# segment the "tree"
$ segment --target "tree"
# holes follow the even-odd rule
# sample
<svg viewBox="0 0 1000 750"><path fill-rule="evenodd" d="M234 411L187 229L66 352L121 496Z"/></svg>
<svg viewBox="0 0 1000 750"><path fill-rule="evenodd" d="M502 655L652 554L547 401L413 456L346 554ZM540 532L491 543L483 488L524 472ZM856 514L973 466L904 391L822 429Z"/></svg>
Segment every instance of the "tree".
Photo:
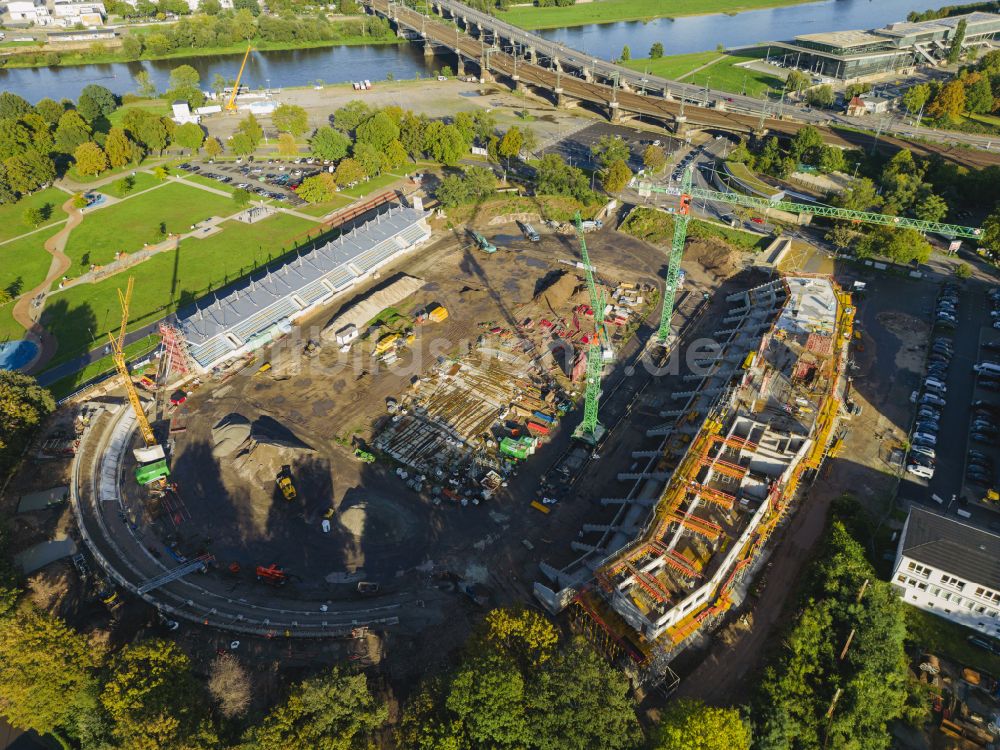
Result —
<svg viewBox="0 0 1000 750"><path fill-rule="evenodd" d="M966 19L962 18L957 24L954 35L950 43L948 54L948 63L953 64L957 63L961 56L962 52L962 46L966 35L967 23Z"/></svg>
<svg viewBox="0 0 1000 750"><path fill-rule="evenodd" d="M112 127L109 132L104 145L104 149L111 167L118 168L123 167L131 161L133 152L131 142L122 127Z"/></svg>
<svg viewBox="0 0 1000 750"><path fill-rule="evenodd" d="M235 204L240 208L244 208L251 202L253 195L251 192L243 188L238 188L232 192L232 198Z"/></svg>
<svg viewBox="0 0 1000 750"><path fill-rule="evenodd" d="M304 134L308 129L308 117L305 109L297 105L285 104L281 104L274 111L272 115L272 122L277 130L281 132L289 133L294 136L298 136Z"/></svg>
<svg viewBox="0 0 1000 750"><path fill-rule="evenodd" d="M909 112L916 114L922 110L930 98L931 90L929 84L917 84L907 89L902 96L902 102Z"/></svg>
<svg viewBox="0 0 1000 750"><path fill-rule="evenodd" d="M524 678L512 662L496 654L487 654L464 662L453 677L445 702L446 708L455 718L468 742L465 746L515 749L529 746L532 735L527 718L527 699Z"/></svg>
<svg viewBox="0 0 1000 750"><path fill-rule="evenodd" d="M652 44L649 53L649 57L652 59L661 59L664 55L664 45L660 42L656 42Z"/></svg>
<svg viewBox="0 0 1000 750"><path fill-rule="evenodd" d="M118 100L114 93L104 86L93 84L89 84L82 89L78 103L78 109L87 120L92 122L97 116L107 117L118 108ZM83 112L83 102L85 98L95 110L93 117Z"/></svg>
<svg viewBox="0 0 1000 750"><path fill-rule="evenodd" d="M939 222L947 215L949 209L945 200L941 197L933 193L928 193L915 204L913 211L915 217L924 221Z"/></svg>
<svg viewBox="0 0 1000 750"><path fill-rule="evenodd" d="M220 0L200 0L198 7L199 11L207 15L216 16L222 11Z"/></svg>
<svg viewBox="0 0 1000 750"><path fill-rule="evenodd" d="M30 206L24 210L23 215L24 223L34 228L36 228L42 224L45 220L45 218L42 207L34 206Z"/></svg>
<svg viewBox="0 0 1000 750"><path fill-rule="evenodd" d="M144 750L157 750L168 747L210 747L216 743L205 723L204 699L191 672L188 658L174 643L166 641L147 641L128 645L115 657L109 677L100 694L100 702L113 723L112 733L120 746Z"/></svg>
<svg viewBox="0 0 1000 750"><path fill-rule="evenodd" d="M104 171L108 168L108 161L105 152L95 142L87 142L79 146L74 152L74 159L76 163L76 170L82 175L97 175Z"/></svg>
<svg viewBox="0 0 1000 750"><path fill-rule="evenodd" d="M980 245L989 249L995 252L1000 252L1000 208L996 208L986 219L981 226L982 231L980 241Z"/></svg>
<svg viewBox="0 0 1000 750"><path fill-rule="evenodd" d="M239 10L245 10L254 16L259 16L261 11L258 0L234 0L233 5L234 9Z"/></svg>
<svg viewBox="0 0 1000 750"><path fill-rule="evenodd" d="M621 61L626 62L631 60L631 53L629 45L624 45L622 51L620 58Z"/></svg>
<svg viewBox="0 0 1000 750"><path fill-rule="evenodd" d="M126 34L122 39L122 53L130 60L136 60L140 58L143 50L143 44L141 39L138 35L132 34ZM145 74L148 79L148 73L145 71L140 71L141 74Z"/></svg>
<svg viewBox="0 0 1000 750"><path fill-rule="evenodd" d="M280 133L277 141L278 153L287 156L291 156L298 153L298 146L294 136L290 133Z"/></svg>
<svg viewBox="0 0 1000 750"><path fill-rule="evenodd" d="M382 173L388 166L387 158L385 153L368 144L362 143L356 143L354 149L353 158L360 164L369 178L374 177Z"/></svg>
<svg viewBox="0 0 1000 750"><path fill-rule="evenodd" d="M811 84L811 79L806 74L794 69L790 69L785 81L785 90L796 92L801 91L806 88Z"/></svg>
<svg viewBox="0 0 1000 750"><path fill-rule="evenodd" d="M316 130L309 142L311 151L314 156L324 160L339 161L347 155L351 145L350 139L341 132L329 126L323 126Z"/></svg>
<svg viewBox="0 0 1000 750"><path fill-rule="evenodd" d="M966 87L966 107L969 112L977 114L985 114L993 112L995 101L989 79L979 76L972 84Z"/></svg>
<svg viewBox="0 0 1000 750"><path fill-rule="evenodd" d="M201 107L205 101L205 96L199 87L200 83L200 75L196 69L189 65L185 64L173 69L170 74L169 83L168 97L175 100L182 100L188 102L191 107Z"/></svg>
<svg viewBox="0 0 1000 750"><path fill-rule="evenodd" d="M188 122L181 125L176 129L172 140L178 145L189 150L193 153L200 149L204 140L204 132L200 126L192 122Z"/></svg>
<svg viewBox="0 0 1000 750"><path fill-rule="evenodd" d="M20 121L8 119L0 121L0 159L5 159L23 153L32 146L33 139L31 131Z"/></svg>
<svg viewBox="0 0 1000 750"><path fill-rule="evenodd" d="M893 229L886 227L876 227L864 237L860 241L857 246L857 255L862 258L884 257L901 264L908 264L913 262L924 263L929 259L932 249L930 245L918 231L909 228L899 229Z"/></svg>
<svg viewBox="0 0 1000 750"><path fill-rule="evenodd" d="M299 197L311 203L319 203L328 201L332 199L337 191L337 182L335 176L327 172L321 172L320 174L305 178L300 185L296 192Z"/></svg>
<svg viewBox="0 0 1000 750"><path fill-rule="evenodd" d="M56 125L65 109L61 103L47 97L40 100L35 106L35 112L39 115L51 126Z"/></svg>
<svg viewBox="0 0 1000 750"><path fill-rule="evenodd" d="M669 703L656 730L655 750L749 750L751 743L751 728L743 721L737 709L711 707L698 700L678 699Z"/></svg>
<svg viewBox="0 0 1000 750"><path fill-rule="evenodd" d="M446 166L454 166L468 150L469 145L458 128L453 125L446 125L438 121L433 121L427 124L424 134L424 145L423 150L427 153L436 161Z"/></svg>
<svg viewBox="0 0 1000 750"><path fill-rule="evenodd" d="M818 130L811 125L807 125L798 131L790 143L789 152L793 159L806 163L813 164L817 162L821 149L824 145L822 137Z"/></svg>
<svg viewBox="0 0 1000 750"><path fill-rule="evenodd" d="M274 748L295 747L310 748L314 750L349 750L358 746L386 721L388 714L387 708L375 699L369 690L364 674L350 675L335 667L329 674L304 681L294 688L285 703L272 710L259 726L250 729L244 740L246 750L270 750Z"/></svg>
<svg viewBox="0 0 1000 750"><path fill-rule="evenodd" d="M246 136L252 145L251 151L254 150L263 138L263 130L256 118L251 112L250 114L239 123L237 130L237 134Z"/></svg>
<svg viewBox="0 0 1000 750"><path fill-rule="evenodd" d="M844 252L850 249L854 244L859 236L858 232L853 229L850 224L843 222L837 222L829 233L825 234L825 239L833 244L840 252Z"/></svg>
<svg viewBox="0 0 1000 750"><path fill-rule="evenodd" d="M8 91L4 91L0 93L0 119L17 119L33 111L33 109L29 102L22 97L14 93Z"/></svg>
<svg viewBox="0 0 1000 750"><path fill-rule="evenodd" d="M250 137L243 133L238 132L231 137L228 142L229 148L234 154L244 157L252 154L257 147Z"/></svg>
<svg viewBox="0 0 1000 750"><path fill-rule="evenodd" d="M220 141L215 137L210 137L205 140L204 145L205 153L209 158L213 159L219 156L223 151L223 147Z"/></svg>
<svg viewBox="0 0 1000 750"><path fill-rule="evenodd" d="M233 35L237 38L245 40L252 40L257 34L258 27L253 15L248 9L239 9L233 14L231 25Z"/></svg>
<svg viewBox="0 0 1000 750"><path fill-rule="evenodd" d="M565 195L573 197L582 202L588 202L594 196L589 187L589 181L583 171L578 168L566 164L564 160L559 154L549 153L542 156L537 168L537 190L540 195Z"/></svg>
<svg viewBox="0 0 1000 750"><path fill-rule="evenodd" d="M23 153L6 159L3 163L3 167L6 172L6 184L13 192L21 194L32 192L54 180L56 176L55 164L52 159L45 155L40 154L32 148Z"/></svg>
<svg viewBox="0 0 1000 750"><path fill-rule="evenodd" d="M426 117L416 115L411 112L405 112L400 121L400 141L407 152L411 157L415 157L423 152L425 140L425 130L427 123ZM489 132L492 133L492 129L495 125L495 119ZM477 133L480 122L477 118Z"/></svg>
<svg viewBox="0 0 1000 750"><path fill-rule="evenodd" d="M121 178L114 183L116 191L123 197L126 196L134 190L135 186L135 177L128 175Z"/></svg>
<svg viewBox="0 0 1000 750"><path fill-rule="evenodd" d="M606 167L615 161L621 160L627 163L630 157L630 150L627 142L619 136L613 136L605 135L600 138L597 143L593 144L590 149L592 155L598 164L602 167Z"/></svg>
<svg viewBox="0 0 1000 750"><path fill-rule="evenodd" d="M211 664L208 685L209 692L219 705L220 712L226 719L233 719L244 714L250 705L252 680L248 671L233 653L225 653L215 658Z"/></svg>
<svg viewBox="0 0 1000 750"><path fill-rule="evenodd" d="M828 173L838 171L843 171L846 167L846 161L843 150L835 146L823 146L820 150L819 156L816 165L821 172Z"/></svg>
<svg viewBox="0 0 1000 750"><path fill-rule="evenodd" d="M663 148L653 145L648 145L643 153L643 164L646 169L654 173L658 173L666 166L667 160L666 154Z"/></svg>
<svg viewBox="0 0 1000 750"><path fill-rule="evenodd" d="M862 178L853 181L849 187L832 201L837 206L851 210L862 211L871 211L876 209L883 203L876 191L874 183L869 178Z"/></svg>
<svg viewBox="0 0 1000 750"><path fill-rule="evenodd" d="M169 176L169 172L167 167L161 165L154 168L153 171L153 175L161 182L166 180Z"/></svg>
<svg viewBox="0 0 1000 750"><path fill-rule="evenodd" d="M523 146L523 136L520 130L515 126L509 129L500 140L497 147L498 154L507 159L509 164L510 158L517 157L520 153Z"/></svg>
<svg viewBox="0 0 1000 750"><path fill-rule="evenodd" d="M927 108L927 113L933 117L956 120L965 108L966 99L965 88L962 82L957 79L953 79L941 87L939 91Z"/></svg>
<svg viewBox="0 0 1000 750"><path fill-rule="evenodd" d="M156 96L157 90L147 70L140 70L134 77L137 87L137 91L138 95L144 98L152 98Z"/></svg>
<svg viewBox="0 0 1000 750"><path fill-rule="evenodd" d="M608 165L601 173L601 181L605 190L610 193L617 193L624 189L632 177L632 173L625 161L619 159Z"/></svg>
<svg viewBox="0 0 1000 750"><path fill-rule="evenodd" d="M82 714L92 709L95 682L95 670L101 659L101 651L59 619L45 614L29 603L4 618L0 629L0 711L11 724L22 729L32 729L43 735L61 729L73 727Z"/></svg>
<svg viewBox="0 0 1000 750"><path fill-rule="evenodd" d="M362 165L352 158L349 157L342 160L338 165L334 174L334 178L337 185L341 187L348 187L365 179L367 175Z"/></svg>
<svg viewBox="0 0 1000 750"><path fill-rule="evenodd" d="M811 89L806 92L806 100L812 106L823 108L828 108L832 106L836 98L832 86L828 84L825 84Z"/></svg>
<svg viewBox="0 0 1000 750"><path fill-rule="evenodd" d="M966 263L959 263L953 267L953 273L959 280L966 280L972 276L972 267Z"/></svg>
<svg viewBox="0 0 1000 750"><path fill-rule="evenodd" d="M391 168L399 167L406 163L408 156L406 150L398 139L394 139L385 150L384 154L386 163Z"/></svg>
<svg viewBox="0 0 1000 750"><path fill-rule="evenodd" d="M366 144L384 152L389 143L399 138L400 134L400 128L392 118L384 112L378 112L357 126L356 131L356 143Z"/></svg>
<svg viewBox="0 0 1000 750"><path fill-rule="evenodd" d="M358 126L371 117L373 113L371 109L365 102L358 100L352 100L342 107L336 110L333 115L333 121L334 127L344 133L353 133Z"/></svg>
<svg viewBox="0 0 1000 750"><path fill-rule="evenodd" d="M62 153L71 154L82 144L90 140L91 128L77 112L72 109L63 113L58 122L54 135L55 148Z"/></svg>

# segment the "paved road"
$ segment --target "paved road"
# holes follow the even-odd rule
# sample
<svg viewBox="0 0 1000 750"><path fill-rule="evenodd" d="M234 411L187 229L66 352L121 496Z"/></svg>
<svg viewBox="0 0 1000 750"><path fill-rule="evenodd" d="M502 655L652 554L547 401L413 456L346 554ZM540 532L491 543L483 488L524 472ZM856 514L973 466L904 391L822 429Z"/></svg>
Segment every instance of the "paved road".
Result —
<svg viewBox="0 0 1000 750"><path fill-rule="evenodd" d="M551 65L557 60L560 66L574 68L589 78L615 81L616 87L623 84L638 91L648 91L662 98L668 93L693 104L708 105L721 100L729 111L756 117L762 114L774 117L791 116L802 122L817 125L839 124L869 129L877 129L907 138L917 136L952 144L960 143L978 148L1000 147L997 139L986 136L914 127L901 118L857 118L785 102L774 103L743 95L730 93L638 72L556 43L453 0L437 0L436 5L446 10L454 17L476 24L480 30L480 39L488 35L490 45L518 44L522 55L529 48ZM365 4L384 12L400 12L400 5L390 6L390 0L364 0ZM430 31L431 20L419 21L419 13L413 11L410 26ZM458 32L455 28L447 38L454 36L455 46L459 45ZM522 70L529 67L522 63ZM480 44L482 52L487 48Z"/></svg>

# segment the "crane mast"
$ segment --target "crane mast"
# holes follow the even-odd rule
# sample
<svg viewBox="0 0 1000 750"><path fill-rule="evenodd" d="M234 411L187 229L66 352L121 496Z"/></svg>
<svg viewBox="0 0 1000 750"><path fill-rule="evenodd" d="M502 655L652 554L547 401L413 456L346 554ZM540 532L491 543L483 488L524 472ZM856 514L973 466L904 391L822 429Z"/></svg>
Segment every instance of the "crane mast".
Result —
<svg viewBox="0 0 1000 750"><path fill-rule="evenodd" d="M129 314L130 303L133 290L134 279L129 277L125 293L118 289L118 295L122 312L120 328L117 337L112 333L108 333L112 354L112 359L118 372L121 376L128 400L136 417L141 434L146 446L151 447L157 444L152 428L145 413L126 364L124 348L124 343Z"/></svg>
<svg viewBox="0 0 1000 750"><path fill-rule="evenodd" d="M786 212L814 216L820 216L894 228L911 228L921 232L929 232L951 237L976 238L981 237L981 229L964 226L841 208L816 204L807 204L749 196L738 193L728 193L692 186L692 168L688 167L683 174L680 187L680 205L674 220L674 233L668 265L660 323L656 338L659 345L666 346L669 340L677 286L690 215L691 200L695 198L758 209L764 212L774 209ZM640 190L658 193L676 194L676 190L648 184L640 184Z"/></svg>
<svg viewBox="0 0 1000 750"><path fill-rule="evenodd" d="M594 330L590 338L587 354L586 385L583 421L574 432L574 437L595 446L604 434L606 429L600 424L598 417L603 365L602 340L607 341L607 336L604 327L604 313L607 301L598 293L582 226L581 216L578 211L574 219L580 245L581 257L589 293L594 322Z"/></svg>
<svg viewBox="0 0 1000 750"><path fill-rule="evenodd" d="M237 110L236 101L243 73L253 46L249 43L232 90L230 97L225 106L226 112L234 112Z"/></svg>

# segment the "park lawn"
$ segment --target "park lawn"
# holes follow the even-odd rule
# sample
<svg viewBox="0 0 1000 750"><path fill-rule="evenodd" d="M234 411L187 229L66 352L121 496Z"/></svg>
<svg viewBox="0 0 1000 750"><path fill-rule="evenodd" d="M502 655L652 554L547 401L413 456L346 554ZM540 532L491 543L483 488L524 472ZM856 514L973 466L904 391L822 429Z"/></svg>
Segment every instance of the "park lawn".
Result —
<svg viewBox="0 0 1000 750"><path fill-rule="evenodd" d="M39 208L45 210L48 205L49 217L42 222L41 227L47 226L64 220L68 217L61 207L71 196L57 188L51 187L25 197L15 203L0 205L0 242L33 231L35 227L25 222L24 215L27 208Z"/></svg>
<svg viewBox="0 0 1000 750"><path fill-rule="evenodd" d="M197 174L184 174L182 179L188 181L198 184L204 185L227 193L231 195L236 189L233 183L227 184L201 176Z"/></svg>
<svg viewBox="0 0 1000 750"><path fill-rule="evenodd" d="M351 204L353 200L346 196L342 196L338 195L329 201L301 206L294 209L296 211L319 217L322 217L332 212Z"/></svg>
<svg viewBox="0 0 1000 750"><path fill-rule="evenodd" d="M134 252L142 249L144 244L160 242L170 233L181 234L190 230L190 226L212 216L227 216L235 212L230 199L176 182L172 182L149 192L128 198L119 203L86 215L82 223L71 232L65 252L74 261L68 275L73 276L86 272L91 264L103 265L114 260L115 251ZM165 232L160 231L161 223Z"/></svg>
<svg viewBox="0 0 1000 750"><path fill-rule="evenodd" d="M4 305L0 306L0 342L5 342L19 340L24 338L25 331L23 327L17 323L13 317L12 311L15 303L12 301Z"/></svg>
<svg viewBox="0 0 1000 750"><path fill-rule="evenodd" d="M158 116L166 116L171 114L171 104L168 100L156 98L154 99L144 99L124 104L108 116L109 122L113 125L120 126L124 117L125 113L128 108L133 108L146 110Z"/></svg>
<svg viewBox="0 0 1000 750"><path fill-rule="evenodd" d="M162 181L150 173L136 171L134 175L134 186L128 195L133 196L143 191L154 187L161 184ZM118 187L118 180L100 188L98 191L120 199L127 197Z"/></svg>
<svg viewBox="0 0 1000 750"><path fill-rule="evenodd" d="M148 324L212 290L216 290L272 259L294 248L316 225L302 218L283 214L276 215L251 225L233 221L223 223L223 231L203 239L190 238L183 241L177 251L158 254L128 270L128 275L135 277L135 288L130 311L130 330ZM122 273L96 283L72 286L51 296L42 315L42 324L58 339L59 349L50 364L54 366L87 350L94 339L102 340L107 332L120 322L117 291L126 284L126 274Z"/></svg>
<svg viewBox="0 0 1000 750"><path fill-rule="evenodd" d="M50 384L48 388L57 400L67 397L79 389L82 385L91 380L114 370L115 366L111 356L107 356L88 365L83 369ZM124 347L126 360L137 359L150 352L158 346L160 338L158 334L152 334Z"/></svg>
<svg viewBox="0 0 1000 750"><path fill-rule="evenodd" d="M730 15L743 11L799 4L812 0L673 0L669 3L662 0L595 0L594 2L561 7L545 7L521 6L495 14L503 20L526 29L537 29L651 19L661 17L673 17L719 13Z"/></svg>
<svg viewBox="0 0 1000 750"><path fill-rule="evenodd" d="M371 179L354 186L340 191L339 195L354 198L360 198L377 192L403 178L403 175L386 172Z"/></svg>
<svg viewBox="0 0 1000 750"><path fill-rule="evenodd" d="M759 98L763 95L769 95L772 89L780 92L784 85L783 79L775 75L746 68L736 67L738 64L764 58L765 50L745 51L738 54L726 54L722 60L686 78L684 82L700 85L733 93L742 93Z"/></svg>
<svg viewBox="0 0 1000 750"><path fill-rule="evenodd" d="M52 257L44 248L45 241L60 231L61 227L52 227L43 231L11 241L0 246L0 288L8 292L12 297L16 297L36 287L44 281L51 265Z"/></svg>
<svg viewBox="0 0 1000 750"><path fill-rule="evenodd" d="M725 57L717 51L707 51L666 56L657 59L645 58L634 59L620 64L636 71L675 80L697 68Z"/></svg>

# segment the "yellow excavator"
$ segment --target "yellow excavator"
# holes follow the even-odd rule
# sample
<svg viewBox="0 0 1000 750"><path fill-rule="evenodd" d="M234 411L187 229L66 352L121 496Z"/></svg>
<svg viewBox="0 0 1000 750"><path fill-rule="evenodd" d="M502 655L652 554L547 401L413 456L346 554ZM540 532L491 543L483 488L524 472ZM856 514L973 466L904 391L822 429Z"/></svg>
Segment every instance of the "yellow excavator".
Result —
<svg viewBox="0 0 1000 750"><path fill-rule="evenodd" d="M289 502L295 500L297 496L297 492L292 479L290 466L285 465L277 475L276 480L278 486L285 500Z"/></svg>
<svg viewBox="0 0 1000 750"><path fill-rule="evenodd" d="M253 46L248 44L248 46L244 57L237 77L234 83L230 97L224 107L225 112L237 112L237 107L236 102L238 93L240 88L241 80L250 54Z"/></svg>

